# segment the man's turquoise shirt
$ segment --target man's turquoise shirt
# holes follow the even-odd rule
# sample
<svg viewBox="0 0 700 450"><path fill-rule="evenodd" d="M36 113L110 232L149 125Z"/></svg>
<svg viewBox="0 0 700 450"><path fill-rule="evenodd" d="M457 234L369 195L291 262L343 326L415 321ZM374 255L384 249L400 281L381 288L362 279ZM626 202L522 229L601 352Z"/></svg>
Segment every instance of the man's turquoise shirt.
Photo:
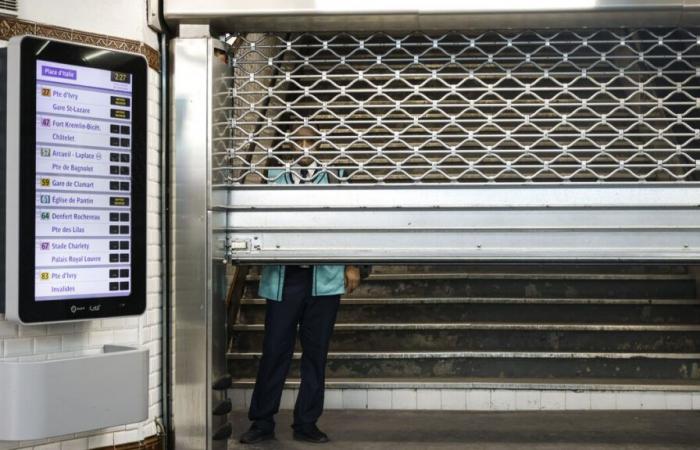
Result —
<svg viewBox="0 0 700 450"><path fill-rule="evenodd" d="M345 265L314 265L313 271L312 296L321 296L341 295L345 293ZM275 301L282 301L285 273L285 266L279 265L267 265L262 267L261 278L258 293L260 297ZM276 184L293 184L292 174L282 169L275 168L268 170L268 178ZM319 171L313 176L313 183L320 184L329 184L329 178L328 173Z"/></svg>

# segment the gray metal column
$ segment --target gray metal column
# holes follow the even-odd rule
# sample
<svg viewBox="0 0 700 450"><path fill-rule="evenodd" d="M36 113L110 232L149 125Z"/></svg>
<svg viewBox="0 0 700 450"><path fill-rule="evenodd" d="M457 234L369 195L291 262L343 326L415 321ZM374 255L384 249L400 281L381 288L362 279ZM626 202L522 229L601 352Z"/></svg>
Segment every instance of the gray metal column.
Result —
<svg viewBox="0 0 700 450"><path fill-rule="evenodd" d="M212 126L212 100L215 88L214 80L221 77L228 68L214 56L214 49L222 44L209 38L177 38L172 43L171 89L172 109L171 137L172 159L172 228L171 232L172 296L172 419L175 448L196 450L225 448L230 431L226 394L230 380L225 376L225 355L224 272L222 262L213 262L209 195L210 189Z"/></svg>

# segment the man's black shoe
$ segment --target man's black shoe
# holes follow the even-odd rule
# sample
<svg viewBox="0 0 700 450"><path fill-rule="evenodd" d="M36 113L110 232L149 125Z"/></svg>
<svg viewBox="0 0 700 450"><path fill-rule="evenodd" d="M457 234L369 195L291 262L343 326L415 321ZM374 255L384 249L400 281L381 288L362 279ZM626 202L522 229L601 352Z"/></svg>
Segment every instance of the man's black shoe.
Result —
<svg viewBox="0 0 700 450"><path fill-rule="evenodd" d="M293 435L295 440L307 442L312 443L325 443L329 441L329 439L327 435L318 429L316 425L310 427L303 430L301 429L295 429Z"/></svg>
<svg viewBox="0 0 700 450"><path fill-rule="evenodd" d="M263 430L259 428L254 424L240 437L240 442L244 444L252 444L262 442L262 441L274 439L275 436L274 431L269 431Z"/></svg>

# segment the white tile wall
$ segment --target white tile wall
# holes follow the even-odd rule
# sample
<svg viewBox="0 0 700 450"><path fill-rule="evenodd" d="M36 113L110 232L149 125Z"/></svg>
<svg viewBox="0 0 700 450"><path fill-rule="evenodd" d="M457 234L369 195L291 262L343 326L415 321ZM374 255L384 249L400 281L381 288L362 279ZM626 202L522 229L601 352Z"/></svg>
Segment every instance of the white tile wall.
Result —
<svg viewBox="0 0 700 450"><path fill-rule="evenodd" d="M156 71L149 69L148 127L149 131L148 164L148 250L147 312L139 317L107 319L75 324L64 324L28 327L8 323L0 313L0 360L26 360L54 358L68 353L98 351L103 344L114 344L147 346L150 350L149 405L149 419L142 423L34 442L0 442L0 449L69 450L95 448L139 441L157 433L155 421L160 419L161 409L161 366L160 357L161 335L161 296L162 290L160 276L160 206L159 172L160 168L159 127L159 101L160 79Z"/></svg>
<svg viewBox="0 0 700 450"><path fill-rule="evenodd" d="M357 409L442 410L500 411L570 410L627 410L631 409L700 410L700 393L652 391L581 391L513 389L326 389L325 409ZM232 389L228 392L236 410L248 410L252 389ZM283 394L281 409L293 409L297 393L296 389L285 389Z"/></svg>

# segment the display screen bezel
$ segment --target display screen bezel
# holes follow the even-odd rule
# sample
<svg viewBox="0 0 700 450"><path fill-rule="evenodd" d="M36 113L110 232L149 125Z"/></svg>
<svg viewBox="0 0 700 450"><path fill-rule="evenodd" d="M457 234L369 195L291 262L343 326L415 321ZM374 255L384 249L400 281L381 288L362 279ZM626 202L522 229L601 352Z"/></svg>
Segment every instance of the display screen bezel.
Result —
<svg viewBox="0 0 700 450"><path fill-rule="evenodd" d="M32 37L25 37L20 44L20 78L19 189L19 247L18 314L22 323L50 322L142 314L146 306L146 290L147 142L147 64L145 58L139 55ZM35 301L36 195L36 148L37 60L46 61L131 74L132 78L131 227L131 255L130 260L131 294L123 296Z"/></svg>

